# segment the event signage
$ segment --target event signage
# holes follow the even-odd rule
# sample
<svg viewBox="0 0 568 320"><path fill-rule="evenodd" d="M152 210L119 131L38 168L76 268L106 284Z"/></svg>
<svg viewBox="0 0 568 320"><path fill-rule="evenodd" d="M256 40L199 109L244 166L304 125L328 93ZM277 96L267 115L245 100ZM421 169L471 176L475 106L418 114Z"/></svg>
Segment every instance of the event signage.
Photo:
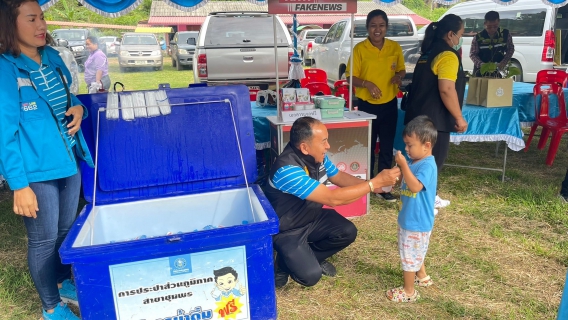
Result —
<svg viewBox="0 0 568 320"><path fill-rule="evenodd" d="M268 0L268 12L272 14L336 14L357 13L357 0Z"/></svg>
<svg viewBox="0 0 568 320"><path fill-rule="evenodd" d="M306 117L308 116L316 119L321 120L321 113L319 109L312 109L310 110L301 110L285 111L281 111L281 120L284 122L293 122L297 119L302 117Z"/></svg>
<svg viewBox="0 0 568 320"><path fill-rule="evenodd" d="M136 319L168 320L177 319L233 319L237 320L250 319L245 245L223 249L140 261L109 266L110 275L117 320Z"/></svg>

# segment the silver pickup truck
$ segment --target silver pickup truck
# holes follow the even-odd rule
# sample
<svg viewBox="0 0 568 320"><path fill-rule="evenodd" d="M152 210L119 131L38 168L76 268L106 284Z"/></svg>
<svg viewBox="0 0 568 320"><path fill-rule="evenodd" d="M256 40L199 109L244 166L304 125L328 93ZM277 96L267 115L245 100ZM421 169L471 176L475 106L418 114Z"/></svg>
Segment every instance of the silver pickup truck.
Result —
<svg viewBox="0 0 568 320"><path fill-rule="evenodd" d="M224 12L220 13L211 13L206 19L202 26L198 39L193 61L194 83L206 83L210 85L233 84L237 83L251 86L258 86L276 83L276 76L273 22L273 15L263 12ZM280 18L276 17L276 23L277 32L276 41L278 56L278 68L280 81L286 81L288 77L289 65L289 59L293 53L290 35Z"/></svg>
<svg viewBox="0 0 568 320"><path fill-rule="evenodd" d="M319 37L315 41L320 43L316 48L313 54L313 62L316 68L323 69L326 73L330 82L345 78L345 72L351 51L351 39L350 35L351 29L351 19L343 19L334 24L323 39ZM402 16L391 16L389 19L389 25L386 37L395 41L401 45L403 52L406 66L407 76L406 78L410 78L419 55L419 39L414 21L410 17ZM354 19L354 36L353 41L355 45L369 37L365 24L366 19L363 17Z"/></svg>

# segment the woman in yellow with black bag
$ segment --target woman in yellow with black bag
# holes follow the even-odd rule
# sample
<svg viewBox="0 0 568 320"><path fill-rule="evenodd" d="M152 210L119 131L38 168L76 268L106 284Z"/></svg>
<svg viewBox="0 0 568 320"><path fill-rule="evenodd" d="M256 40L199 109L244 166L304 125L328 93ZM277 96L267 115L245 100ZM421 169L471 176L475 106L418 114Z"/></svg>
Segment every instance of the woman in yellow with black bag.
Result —
<svg viewBox="0 0 568 320"><path fill-rule="evenodd" d="M353 62L353 71L351 72L351 62L348 63L346 73L347 77L353 76L353 84L356 88L356 95L358 99L358 109L377 116L377 119L372 122L371 138L372 146L379 137L380 141L380 150L378 156L378 172L392 167L393 149L398 114L397 105L397 95L402 79L405 75L405 64L402 49L398 43L385 38L388 27L388 16L383 10L373 10L367 15L366 24L368 38L355 46L352 54ZM389 191L376 194L388 202L396 201ZM372 151L369 171L371 179L374 175L375 156Z"/></svg>

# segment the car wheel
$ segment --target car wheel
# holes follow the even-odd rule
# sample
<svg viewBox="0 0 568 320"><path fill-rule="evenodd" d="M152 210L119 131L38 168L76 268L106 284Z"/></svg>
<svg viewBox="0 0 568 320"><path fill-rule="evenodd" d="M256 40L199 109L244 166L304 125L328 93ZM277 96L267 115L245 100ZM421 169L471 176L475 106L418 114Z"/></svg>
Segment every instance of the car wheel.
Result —
<svg viewBox="0 0 568 320"><path fill-rule="evenodd" d="M154 67L155 71L162 71L163 69L163 65L159 67L155 67L155 69Z"/></svg>
<svg viewBox="0 0 568 320"><path fill-rule="evenodd" d="M122 73L126 72L126 68L125 68L121 66L120 67L120 72Z"/></svg>
<svg viewBox="0 0 568 320"><path fill-rule="evenodd" d="M177 66L176 61L176 60L172 58L171 62L172 60L172 67L176 67Z"/></svg>
<svg viewBox="0 0 568 320"><path fill-rule="evenodd" d="M511 65L514 67L518 68L520 71L520 75L516 75L512 77L514 82L522 82L523 80L523 71L521 66L518 62L514 61L512 61Z"/></svg>
<svg viewBox="0 0 568 320"><path fill-rule="evenodd" d="M179 61L176 61L176 70L179 71L183 70L183 65L181 65Z"/></svg>

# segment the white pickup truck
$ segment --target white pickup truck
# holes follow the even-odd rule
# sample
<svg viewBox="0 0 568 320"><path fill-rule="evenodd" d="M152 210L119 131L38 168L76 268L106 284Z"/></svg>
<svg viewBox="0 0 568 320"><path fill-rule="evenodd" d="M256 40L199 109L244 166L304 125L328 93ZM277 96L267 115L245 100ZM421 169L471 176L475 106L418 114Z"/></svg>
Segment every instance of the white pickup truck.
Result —
<svg viewBox="0 0 568 320"><path fill-rule="evenodd" d="M344 19L335 23L329 30L325 37L317 37L315 42L319 44L316 48L313 54L313 62L316 68L323 69L327 74L329 82L333 82L345 78L345 72L351 51L351 19ZM419 56L419 39L414 21L410 17L402 16L393 16L389 18L389 25L386 37L399 43L402 48L406 65L407 76L405 78L411 78L414 67ZM364 40L369 36L365 26L366 18L362 17L354 19L354 45Z"/></svg>
<svg viewBox="0 0 568 320"><path fill-rule="evenodd" d="M277 48L279 81L287 81L289 68L289 59L293 53L291 38L285 26L279 17L276 17L277 36L274 40L273 15L263 12L218 12L209 14L202 26L198 37L193 59L194 82L199 83L208 83L209 85L244 84L250 87L265 86L276 83L275 50L275 39Z"/></svg>

